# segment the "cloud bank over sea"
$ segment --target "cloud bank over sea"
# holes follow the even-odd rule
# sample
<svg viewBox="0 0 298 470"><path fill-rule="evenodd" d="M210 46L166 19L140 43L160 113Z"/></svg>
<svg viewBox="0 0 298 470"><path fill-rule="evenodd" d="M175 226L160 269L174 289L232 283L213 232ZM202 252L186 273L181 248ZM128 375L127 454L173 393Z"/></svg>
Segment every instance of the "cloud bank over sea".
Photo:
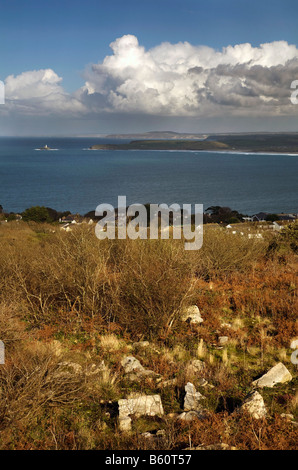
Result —
<svg viewBox="0 0 298 470"><path fill-rule="evenodd" d="M69 94L63 87L63 79L52 68L27 71L15 76L10 74L5 80L6 104L0 108L0 116L51 116L86 119L104 115L128 114L150 116L211 118L216 117L263 117L297 116L298 107L291 104L291 82L298 78L298 48L283 41L270 42L254 47L248 43L225 47L219 51L207 46L196 46L184 41L174 44L166 42L147 50L142 46L135 35L125 35L110 44L111 54L106 56L102 62L89 65L83 72L84 86Z"/></svg>

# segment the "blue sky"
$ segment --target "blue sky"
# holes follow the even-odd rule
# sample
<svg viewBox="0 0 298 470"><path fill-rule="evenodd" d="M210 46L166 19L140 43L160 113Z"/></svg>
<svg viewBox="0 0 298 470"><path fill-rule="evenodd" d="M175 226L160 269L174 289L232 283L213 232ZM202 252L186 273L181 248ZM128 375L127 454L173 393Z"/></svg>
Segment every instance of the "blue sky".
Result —
<svg viewBox="0 0 298 470"><path fill-rule="evenodd" d="M2 48L0 72L2 79L11 74L18 74L24 71L45 68L52 68L63 77L64 87L71 92L83 83L80 73L88 63L95 63L102 60L110 52L109 44L118 37L127 34L134 34L147 49L166 41L173 43L187 41L195 45L207 45L217 49L225 46L248 42L255 46L265 42L285 40L292 44L298 44L298 0L209 0L205 1L195 0L111 0L107 1L93 0L1 0L0 28Z"/></svg>
<svg viewBox="0 0 298 470"><path fill-rule="evenodd" d="M124 0L120 1L80 0L0 0L0 38L1 50L0 79L3 80L10 75L18 76L24 72L50 69L63 79L61 83L65 92L71 93L83 86L86 80L86 68L92 64L102 63L105 57L114 54L108 46L118 38L129 34L138 38L139 45L144 47L147 51L166 42L173 44L186 41L193 46L208 46L216 51L221 51L223 47L249 43L254 47L276 41L285 41L290 45L298 45L298 4L297 0L211 0L207 1L195 0Z"/></svg>

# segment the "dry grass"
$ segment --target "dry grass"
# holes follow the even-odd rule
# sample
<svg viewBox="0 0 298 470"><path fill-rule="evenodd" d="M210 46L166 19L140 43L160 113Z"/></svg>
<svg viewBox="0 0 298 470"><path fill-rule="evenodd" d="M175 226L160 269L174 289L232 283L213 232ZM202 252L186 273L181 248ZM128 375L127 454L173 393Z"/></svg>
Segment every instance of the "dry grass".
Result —
<svg viewBox="0 0 298 470"><path fill-rule="evenodd" d="M98 241L88 225L67 234L47 225L13 223L0 226L0 338L6 345L6 364L0 368L0 449L151 449L180 450L192 445L206 445L223 442L241 449L294 449L298 429L279 417L282 411L298 415L296 380L264 395L270 414L266 422L258 422L235 411L249 390L252 380L281 359L295 377L295 368L290 362L289 340L298 335L297 310L297 259L291 231L284 236L259 240L231 234L213 227L206 229L203 248L198 252L185 252L182 240L130 241ZM180 424L168 415L163 420L135 423L134 433L126 436L118 432L115 416L115 402L132 391L147 393L161 393L166 412L181 412L185 382L189 377L206 398L210 414L206 421ZM134 341L150 339L150 348L133 348L133 352L146 368L153 370L175 385L160 389L153 380L130 383L125 376L120 364L123 356L131 353ZM184 305L199 305L204 322L198 326L181 323L180 312ZM150 425L154 429L165 429L163 439L153 441L143 438L137 430ZM187 376L186 364L195 359L200 359L205 363L202 372ZM223 349L218 349L218 336L228 335L229 340ZM210 383L200 389L200 377Z"/></svg>

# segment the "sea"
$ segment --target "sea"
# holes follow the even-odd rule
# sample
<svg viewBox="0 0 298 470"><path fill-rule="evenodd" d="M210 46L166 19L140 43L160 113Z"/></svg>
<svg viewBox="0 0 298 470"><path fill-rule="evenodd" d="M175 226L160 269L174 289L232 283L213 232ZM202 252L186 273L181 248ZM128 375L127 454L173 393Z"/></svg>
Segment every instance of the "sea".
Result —
<svg viewBox="0 0 298 470"><path fill-rule="evenodd" d="M1 137L0 142L0 202L5 212L19 213L32 206L43 206L52 208L58 211L69 211L83 215L95 209L99 204L108 203L117 208L119 196L126 196L127 204L140 203L193 204L203 204L204 210L211 206L225 206L250 216L261 211L271 213L298 213L298 155L290 154L266 154L208 151L159 151L137 150L89 150L90 145L105 143L121 143L126 141L90 137L86 138L17 138ZM47 151L38 150L47 144L52 150Z"/></svg>

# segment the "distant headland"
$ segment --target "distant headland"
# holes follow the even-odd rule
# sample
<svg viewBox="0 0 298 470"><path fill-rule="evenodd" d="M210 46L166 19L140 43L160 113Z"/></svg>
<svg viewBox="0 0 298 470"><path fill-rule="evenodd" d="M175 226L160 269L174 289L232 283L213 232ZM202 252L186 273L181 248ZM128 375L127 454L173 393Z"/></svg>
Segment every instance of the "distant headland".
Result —
<svg viewBox="0 0 298 470"><path fill-rule="evenodd" d="M126 144L97 144L90 147L91 150L224 150L229 148L226 144L219 142L202 141L188 140L136 140Z"/></svg>
<svg viewBox="0 0 298 470"><path fill-rule="evenodd" d="M298 133L254 133L232 134L221 134L203 135L188 134L189 138L186 138L187 134L182 134L167 132L159 132L160 137L156 138L158 133L137 134L133 134L135 139L127 143L94 144L90 146L91 150L185 150L199 151L201 150L216 151L225 151L263 153L289 153L298 154ZM115 139L122 139L131 137L131 135L119 134L112 136L106 136ZM150 135L151 138L143 138Z"/></svg>

